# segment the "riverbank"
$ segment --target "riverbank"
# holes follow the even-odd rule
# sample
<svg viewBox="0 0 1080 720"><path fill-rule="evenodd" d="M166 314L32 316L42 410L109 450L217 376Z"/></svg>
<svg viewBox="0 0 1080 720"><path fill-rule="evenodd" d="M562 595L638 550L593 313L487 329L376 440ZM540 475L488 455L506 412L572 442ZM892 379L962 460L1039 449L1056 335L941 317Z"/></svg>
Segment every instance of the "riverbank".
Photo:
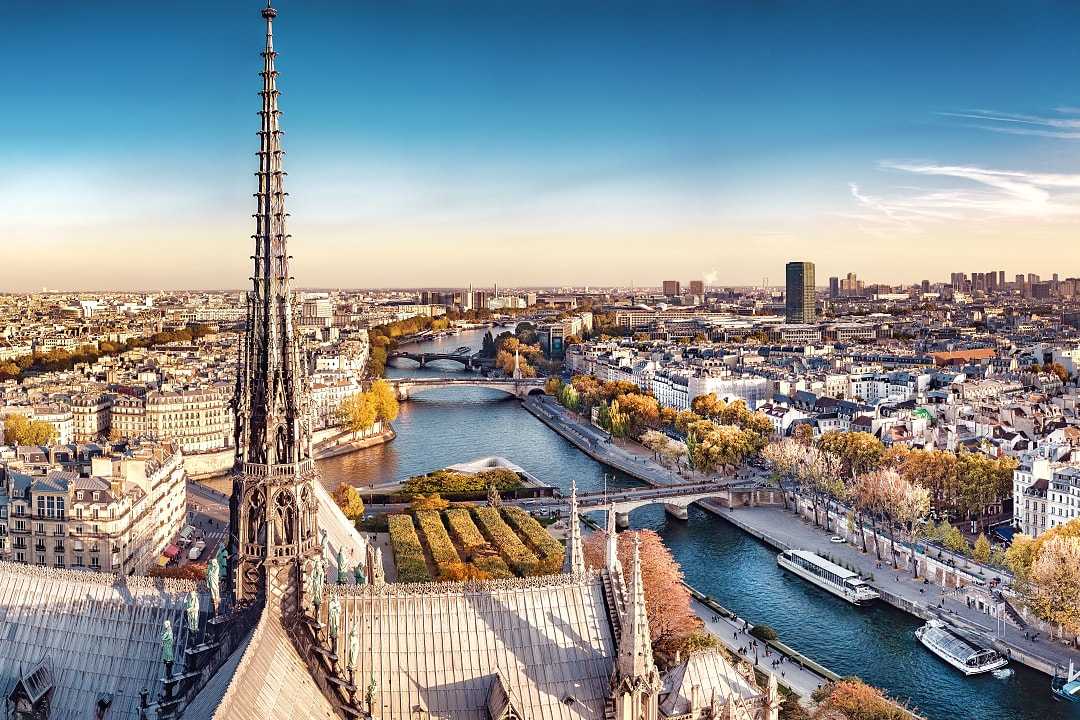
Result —
<svg viewBox="0 0 1080 720"><path fill-rule="evenodd" d="M775 507L741 507L734 510L714 501L704 501L698 504L708 512L722 518L762 542L781 551L793 548L808 550L836 558L871 580L885 603L920 619L939 617L980 635L986 643L1012 659L1045 674L1052 675L1056 666L1067 666L1070 660L1080 665L1080 653L1049 640L1033 641L1021 629L999 621L980 610L969 606L954 589L950 591L928 584L905 569L894 570L887 564L879 563L873 555L865 555L849 543L837 544L830 542L830 535L794 513ZM669 470L606 441L606 434L571 415L560 407L553 408L543 399L531 399L522 404L530 413L590 457L651 485L662 485L683 482L687 480Z"/></svg>
<svg viewBox="0 0 1080 720"><path fill-rule="evenodd" d="M313 448L315 460L322 460L354 452L390 442L396 437L396 433L390 426L372 435L357 438L354 433L346 431L326 438Z"/></svg>

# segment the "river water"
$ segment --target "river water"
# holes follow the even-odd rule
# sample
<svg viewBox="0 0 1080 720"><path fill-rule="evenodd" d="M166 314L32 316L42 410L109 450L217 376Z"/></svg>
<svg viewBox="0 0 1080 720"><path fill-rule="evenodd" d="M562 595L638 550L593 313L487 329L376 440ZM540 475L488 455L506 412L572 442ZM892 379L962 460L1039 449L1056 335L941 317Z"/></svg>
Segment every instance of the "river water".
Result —
<svg viewBox="0 0 1080 720"><path fill-rule="evenodd" d="M1080 709L1056 703L1049 696L1048 677L1014 663L1007 677L982 676L968 679L944 664L915 641L914 632L920 623L914 618L883 603L860 609L781 570L775 562L775 552L730 524L698 508L691 508L688 522L668 518L659 506L632 511L631 526L657 530L680 563L689 583L752 622L773 625L784 642L842 675L857 675L902 700L930 720L1080 720ZM359 486L395 480L492 454L505 457L547 482L566 490L574 479L582 491L641 484L595 462L519 407L518 401L492 390L463 388L418 392L404 405L394 426L399 435L392 443L319 462L324 480L330 488L343 480ZM436 362L421 370L406 360L388 370L389 375L443 376L462 373L460 364ZM412 346L424 351L446 351L465 345L478 349L484 331L475 331Z"/></svg>

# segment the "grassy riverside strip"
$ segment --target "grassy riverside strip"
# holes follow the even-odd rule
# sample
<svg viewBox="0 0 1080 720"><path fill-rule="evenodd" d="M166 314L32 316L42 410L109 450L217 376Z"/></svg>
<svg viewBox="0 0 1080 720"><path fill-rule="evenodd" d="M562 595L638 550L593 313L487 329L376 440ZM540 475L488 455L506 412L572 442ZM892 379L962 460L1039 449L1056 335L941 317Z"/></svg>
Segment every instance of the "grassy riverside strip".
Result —
<svg viewBox="0 0 1080 720"><path fill-rule="evenodd" d="M506 521L527 543L536 554L540 561L539 569L542 574L554 574L560 572L564 563L565 549L562 543L554 539L551 535L533 516L519 507L502 507L503 516Z"/></svg>
<svg viewBox="0 0 1080 720"><path fill-rule="evenodd" d="M388 517L389 532L397 570L397 581L402 582L424 582L432 580L421 543L414 526L412 518L408 515L398 514Z"/></svg>
<svg viewBox="0 0 1080 720"><path fill-rule="evenodd" d="M444 512L453 537L461 549L465 559L471 564L493 578L508 578L514 576L510 569L476 526L468 509L464 508L453 508Z"/></svg>
<svg viewBox="0 0 1080 720"><path fill-rule="evenodd" d="M479 507L474 509L474 515L480 528L496 547L516 574L523 577L537 575L539 571L539 561L536 556L521 540L504 520L497 509L489 507Z"/></svg>
<svg viewBox="0 0 1080 720"><path fill-rule="evenodd" d="M416 511L415 517L423 540L435 564L440 577L446 577L449 573L453 566L460 564L461 560L455 547L443 524L440 511L435 510Z"/></svg>

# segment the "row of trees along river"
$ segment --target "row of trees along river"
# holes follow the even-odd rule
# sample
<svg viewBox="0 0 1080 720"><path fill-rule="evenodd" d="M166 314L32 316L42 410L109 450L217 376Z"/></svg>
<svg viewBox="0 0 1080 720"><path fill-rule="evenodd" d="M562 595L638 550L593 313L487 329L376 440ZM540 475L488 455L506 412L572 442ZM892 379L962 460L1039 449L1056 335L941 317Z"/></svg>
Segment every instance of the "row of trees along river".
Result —
<svg viewBox="0 0 1080 720"><path fill-rule="evenodd" d="M693 506L687 522L669 519L658 506L636 509L631 516L632 527L656 529L681 564L688 583L752 622L772 625L783 641L842 675L857 675L904 701L931 720L1045 720L1080 718L1080 714L1050 700L1049 678L1014 662L1007 677L984 676L967 678L950 668L918 644L913 634L920 621L883 603L859 609L777 568L775 552L718 517ZM331 488L342 481L361 486L396 480L484 456L501 455L567 492L572 479L582 491L640 484L590 459L519 407L518 401L489 390L460 388L419 393L403 405L394 426L399 436L391 443L320 462L324 482ZM409 347L417 351L444 352L465 345L479 349L486 331L476 330ZM434 363L421 370L410 362L386 368L388 376L442 376L462 372L458 363Z"/></svg>

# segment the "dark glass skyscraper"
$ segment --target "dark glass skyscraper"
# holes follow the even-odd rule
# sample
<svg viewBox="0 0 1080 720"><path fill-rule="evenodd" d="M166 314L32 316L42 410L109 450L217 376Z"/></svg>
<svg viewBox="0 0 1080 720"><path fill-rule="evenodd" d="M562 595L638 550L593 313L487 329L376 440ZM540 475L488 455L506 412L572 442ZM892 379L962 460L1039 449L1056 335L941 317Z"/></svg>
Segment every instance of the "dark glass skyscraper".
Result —
<svg viewBox="0 0 1080 720"><path fill-rule="evenodd" d="M786 301L785 308L787 321L791 323L809 323L815 321L815 268L813 262L793 261L786 264Z"/></svg>

